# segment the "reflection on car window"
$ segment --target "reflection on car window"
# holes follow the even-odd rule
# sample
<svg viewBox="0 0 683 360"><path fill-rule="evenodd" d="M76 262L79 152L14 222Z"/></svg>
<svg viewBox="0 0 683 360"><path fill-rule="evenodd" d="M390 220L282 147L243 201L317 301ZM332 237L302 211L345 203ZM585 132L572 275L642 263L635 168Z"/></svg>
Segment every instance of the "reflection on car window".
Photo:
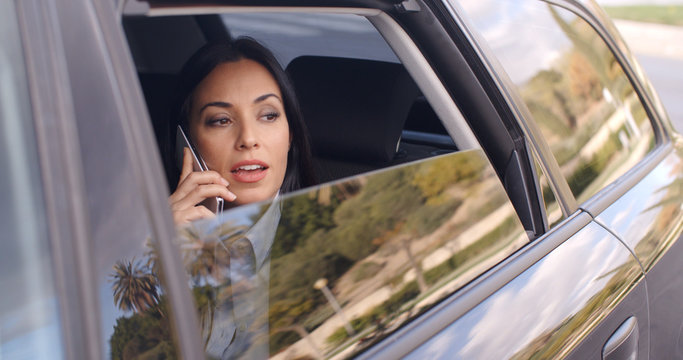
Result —
<svg viewBox="0 0 683 360"><path fill-rule="evenodd" d="M560 222L564 217L557 201L557 199L551 187L547 176L542 169L537 160L534 156L534 164L539 183L544 204L548 227L551 228L556 224Z"/></svg>
<svg viewBox="0 0 683 360"><path fill-rule="evenodd" d="M477 1L463 1L464 7L513 81L518 87L523 99L545 137L572 191L579 202L583 202L627 171L654 146L654 136L650 121L638 97L621 67L605 43L588 23L567 10L543 2L531 1L512 2L495 0ZM486 11L495 7L498 11Z"/></svg>
<svg viewBox="0 0 683 360"><path fill-rule="evenodd" d="M13 1L0 2L0 169L0 229L2 229L0 259L0 287L3 291L0 302L0 359L59 359L64 358L57 297L55 292L46 216L44 210L41 177L34 133L27 81L18 25Z"/></svg>
<svg viewBox="0 0 683 360"><path fill-rule="evenodd" d="M181 231L181 247L200 319L207 355L217 357L238 353L291 358L331 356L337 354L348 357L375 343L432 306L528 242L528 238L491 165L480 149L444 155L328 184L299 193L284 195L269 203L245 205L225 212L214 219L193 223Z"/></svg>

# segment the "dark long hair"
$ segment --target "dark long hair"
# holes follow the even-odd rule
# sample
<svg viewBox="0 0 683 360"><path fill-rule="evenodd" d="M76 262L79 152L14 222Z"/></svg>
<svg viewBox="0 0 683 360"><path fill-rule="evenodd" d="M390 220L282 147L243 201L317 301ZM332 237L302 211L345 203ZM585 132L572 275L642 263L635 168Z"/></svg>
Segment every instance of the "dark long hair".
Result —
<svg viewBox="0 0 683 360"><path fill-rule="evenodd" d="M175 103L172 128L175 135L176 124L181 124L185 129L189 128L189 122L193 93L200 82L220 64L236 62L245 58L254 61L265 67L275 79L281 91L291 139L291 144L287 158L287 166L283 182L279 191L284 193L315 184L315 176L313 170L311 153L308 134L293 86L289 78L271 52L265 47L252 38L246 37L241 37L235 40L225 40L209 42L197 51L185 64L180 74L179 89Z"/></svg>

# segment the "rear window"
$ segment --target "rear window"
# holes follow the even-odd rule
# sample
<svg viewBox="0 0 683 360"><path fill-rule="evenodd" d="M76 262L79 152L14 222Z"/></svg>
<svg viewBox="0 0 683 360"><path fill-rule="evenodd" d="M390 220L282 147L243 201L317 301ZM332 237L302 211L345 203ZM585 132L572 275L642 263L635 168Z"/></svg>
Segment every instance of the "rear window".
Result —
<svg viewBox="0 0 683 360"><path fill-rule="evenodd" d="M540 1L520 1L479 0L462 2L463 7L515 85L538 127L543 134L571 190L580 204L628 171L654 147L655 139L652 125L638 96L621 66L610 49L589 23L566 9Z"/></svg>
<svg viewBox="0 0 683 360"><path fill-rule="evenodd" d="M447 297L530 241L494 168L482 149L460 148L443 125L454 119L437 116L433 98L426 98L413 77L369 19L352 14L238 12L220 15L219 19L231 37L249 36L268 46L292 80L311 139L314 168L320 184L277 196L273 201L245 204L220 213L216 218L196 221L178 229L180 246L200 322L202 339L208 357L227 358L239 354L248 358L349 358L376 344ZM160 29L172 30L199 19L181 16L157 19L123 19L161 149L167 133L169 90L179 67L187 57L187 48L197 49L205 40L189 34L175 42L155 41L159 54L183 54L181 62L146 51L135 52L150 34L164 34ZM143 265L155 256L153 251L138 259ZM173 52L169 48L184 43L183 51ZM167 162L167 171L176 165Z"/></svg>

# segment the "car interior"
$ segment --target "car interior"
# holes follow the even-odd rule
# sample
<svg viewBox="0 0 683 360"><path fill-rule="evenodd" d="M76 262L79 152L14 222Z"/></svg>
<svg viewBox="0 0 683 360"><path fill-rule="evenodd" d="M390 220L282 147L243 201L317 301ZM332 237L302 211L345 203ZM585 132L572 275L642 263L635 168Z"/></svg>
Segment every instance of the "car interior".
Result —
<svg viewBox="0 0 683 360"><path fill-rule="evenodd" d="M316 173L319 183L327 182L391 166L452 152L458 149L427 100L401 63L359 58L302 54L283 66L293 82L310 135ZM225 26L219 14L196 16L152 17L124 17L124 26L166 170L169 187L174 189L178 174L172 155L174 129L169 128L169 118L177 74L184 61L208 40L231 37L229 25Z"/></svg>

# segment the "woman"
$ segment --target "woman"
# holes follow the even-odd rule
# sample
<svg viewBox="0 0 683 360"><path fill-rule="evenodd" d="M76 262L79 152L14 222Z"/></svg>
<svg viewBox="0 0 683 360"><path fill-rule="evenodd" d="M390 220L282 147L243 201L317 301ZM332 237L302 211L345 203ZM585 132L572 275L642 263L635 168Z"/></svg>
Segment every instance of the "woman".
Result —
<svg viewBox="0 0 683 360"><path fill-rule="evenodd" d="M176 225L215 215L199 203L210 197L222 197L228 207L274 198L280 192L284 193L315 184L307 133L293 88L286 74L269 50L250 38L241 38L236 40L209 43L196 52L185 65L181 73L177 121L185 130L211 171L193 172L190 151L185 149L178 186L169 198Z"/></svg>

